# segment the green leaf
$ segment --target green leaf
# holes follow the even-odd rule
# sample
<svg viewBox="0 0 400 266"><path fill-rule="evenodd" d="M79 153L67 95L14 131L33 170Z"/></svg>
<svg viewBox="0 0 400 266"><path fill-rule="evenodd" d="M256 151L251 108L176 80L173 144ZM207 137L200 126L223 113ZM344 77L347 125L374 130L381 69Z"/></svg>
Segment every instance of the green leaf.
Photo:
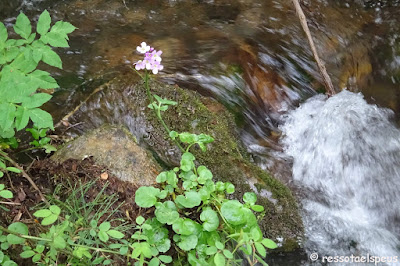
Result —
<svg viewBox="0 0 400 266"><path fill-rule="evenodd" d="M154 257L148 264L148 266L159 266L160 264L160 260L156 257Z"/></svg>
<svg viewBox="0 0 400 266"><path fill-rule="evenodd" d="M38 108L36 108L30 110L30 117L31 119L34 123L36 127L40 129L43 128L49 128L53 130L54 130L53 121L52 116L47 112Z"/></svg>
<svg viewBox="0 0 400 266"><path fill-rule="evenodd" d="M50 47L46 46L42 48L42 61L51 66L58 67L56 68L62 69L62 61L61 59L56 52L53 51Z"/></svg>
<svg viewBox="0 0 400 266"><path fill-rule="evenodd" d="M175 138L179 136L179 134L175 131L170 131L169 136L173 139L177 139Z"/></svg>
<svg viewBox="0 0 400 266"><path fill-rule="evenodd" d="M1 264L5 256L3 252L0 250L0 262Z"/></svg>
<svg viewBox="0 0 400 266"><path fill-rule="evenodd" d="M52 224L58 219L58 215L52 214L46 217L42 220L41 224L45 226Z"/></svg>
<svg viewBox="0 0 400 266"><path fill-rule="evenodd" d="M63 249L65 248L67 243L66 242L62 236L56 236L53 241L53 244L56 249Z"/></svg>
<svg viewBox="0 0 400 266"><path fill-rule="evenodd" d="M260 226L254 226L250 231L251 237L254 241L259 242L257 241L261 241L263 236L260 228L258 227Z"/></svg>
<svg viewBox="0 0 400 266"><path fill-rule="evenodd" d="M211 232L217 229L220 223L218 215L215 211L210 208L208 208L202 212L200 216L200 220L204 222L203 225L204 230Z"/></svg>
<svg viewBox="0 0 400 266"><path fill-rule="evenodd" d="M265 240L264 238L261 242L265 247L270 249L274 249L278 247L276 243L270 239L265 238Z"/></svg>
<svg viewBox="0 0 400 266"><path fill-rule="evenodd" d="M46 10L44 11L43 11L38 20L37 27L37 32L41 35L45 35L48 31L50 29L51 19L49 12Z"/></svg>
<svg viewBox="0 0 400 266"><path fill-rule="evenodd" d="M3 102L4 103L0 103L0 128L1 128L5 131L11 128L14 123L14 121L16 109L15 105L11 103L7 103Z"/></svg>
<svg viewBox="0 0 400 266"><path fill-rule="evenodd" d="M223 203L221 207L221 213L228 222L233 225L240 225L246 223L246 218L245 214L243 210L243 206L239 201L235 200L230 200L228 201Z"/></svg>
<svg viewBox="0 0 400 266"><path fill-rule="evenodd" d="M259 212L263 212L264 211L264 207L260 205L253 205L252 207L251 205L251 209L254 211Z"/></svg>
<svg viewBox="0 0 400 266"><path fill-rule="evenodd" d="M26 108L34 108L42 106L45 103L49 101L52 97L52 96L46 93L37 93L25 98L22 101L22 106Z"/></svg>
<svg viewBox="0 0 400 266"><path fill-rule="evenodd" d="M233 254L231 253L232 252L226 249L224 249L223 252L224 256L229 259L233 259Z"/></svg>
<svg viewBox="0 0 400 266"><path fill-rule="evenodd" d="M213 176L212 172L206 167L204 166L200 166L197 169L198 174L199 176L198 181L200 184L204 184L208 181L206 180L211 180Z"/></svg>
<svg viewBox="0 0 400 266"><path fill-rule="evenodd" d="M111 226L110 222L104 222L100 224L99 229L101 231L108 231L111 227Z"/></svg>
<svg viewBox="0 0 400 266"><path fill-rule="evenodd" d="M175 204L171 201L167 201L163 203L157 203L156 206L155 215L157 219L160 223L165 224L171 225L172 224L179 218L179 214L176 210L176 208Z"/></svg>
<svg viewBox="0 0 400 266"><path fill-rule="evenodd" d="M216 266L225 266L225 258L221 253L217 253L214 257L214 262Z"/></svg>
<svg viewBox="0 0 400 266"><path fill-rule="evenodd" d="M145 220L145 218L141 216L138 216L136 219L136 223L139 225L143 224Z"/></svg>
<svg viewBox="0 0 400 266"><path fill-rule="evenodd" d="M122 239L124 236L124 234L116 230L109 230L108 229L107 234L110 236L116 239Z"/></svg>
<svg viewBox="0 0 400 266"><path fill-rule="evenodd" d="M201 203L201 198L199 193L194 191L187 191L189 192L185 192L185 196L181 195L177 196L175 200L175 202L180 204L186 208L192 208L200 205Z"/></svg>
<svg viewBox="0 0 400 266"><path fill-rule="evenodd" d="M182 234L180 242L177 243L178 247L185 251L188 251L195 248L197 245L198 241L198 237L195 235L191 235L187 236L183 235Z"/></svg>
<svg viewBox="0 0 400 266"><path fill-rule="evenodd" d="M196 143L194 142L198 139L196 139L196 135L194 134L193 134L186 132L182 132L184 133L180 133L179 136L180 141L184 143L191 144Z"/></svg>
<svg viewBox="0 0 400 266"><path fill-rule="evenodd" d="M213 254L217 253L218 250L215 246L211 246L207 248L206 251L206 255L215 255Z"/></svg>
<svg viewBox="0 0 400 266"><path fill-rule="evenodd" d="M8 227L9 230L20 234L23 235L28 235L28 227L24 224L20 222L15 222L17 223L13 223L10 225ZM8 234L10 235L7 235L7 242L10 244L21 244L25 242L25 239L12 234Z"/></svg>
<svg viewBox="0 0 400 266"><path fill-rule="evenodd" d="M44 218L49 216L53 213L50 210L46 209L41 209L43 210L39 210L32 214L36 217L40 218Z"/></svg>
<svg viewBox="0 0 400 266"><path fill-rule="evenodd" d="M41 254L37 254L32 257L32 262L37 263L35 262L39 262L41 258Z"/></svg>
<svg viewBox="0 0 400 266"><path fill-rule="evenodd" d="M54 214L59 215L61 213L61 209L57 206L55 205L51 205L49 208L50 211Z"/></svg>
<svg viewBox="0 0 400 266"><path fill-rule="evenodd" d="M20 169L13 167L8 167L5 169L11 172L17 173L21 173L22 171Z"/></svg>
<svg viewBox="0 0 400 266"><path fill-rule="evenodd" d="M28 125L29 119L29 111L24 107L18 106L17 110L15 114L15 126L17 131L18 131L24 128Z"/></svg>
<svg viewBox="0 0 400 266"><path fill-rule="evenodd" d="M219 241L215 241L215 244L216 248L220 249L218 250L223 250L225 248L224 244Z"/></svg>
<svg viewBox="0 0 400 266"><path fill-rule="evenodd" d="M99 231L98 235L100 240L104 242L106 242L110 239L109 238L108 234L104 231Z"/></svg>
<svg viewBox="0 0 400 266"><path fill-rule="evenodd" d="M172 261L172 257L170 256L164 255L160 255L159 258L163 263L171 263Z"/></svg>
<svg viewBox="0 0 400 266"><path fill-rule="evenodd" d="M27 39L31 33L31 24L28 18L25 14L21 13L20 13L17 18L16 23L14 26L14 28L15 32L21 36L22 38Z"/></svg>
<svg viewBox="0 0 400 266"><path fill-rule="evenodd" d="M55 23L55 24L48 33L41 38L44 42L48 43L52 46L57 47L69 47L68 42L67 43L68 38L67 34L71 33L72 32L76 29L73 25L67 22L59 21Z"/></svg>
<svg viewBox="0 0 400 266"><path fill-rule="evenodd" d="M225 184L225 188L227 193L229 194L233 194L235 191L235 187L232 183L228 182L226 183Z"/></svg>
<svg viewBox="0 0 400 266"><path fill-rule="evenodd" d="M160 193L160 189L152 187L142 186L136 191L135 196L135 201L137 205L143 208L148 208L154 206L154 205L157 201L157 197L156 196Z"/></svg>
<svg viewBox="0 0 400 266"><path fill-rule="evenodd" d="M2 22L0 22L0 43L5 43L8 37L7 29L6 28Z"/></svg>
<svg viewBox="0 0 400 266"><path fill-rule="evenodd" d="M257 251L264 259L266 256L266 251L265 247L260 243L256 242L254 244Z"/></svg>
<svg viewBox="0 0 400 266"><path fill-rule="evenodd" d="M257 200L257 195L253 192L246 192L245 194L244 192L243 198L244 202L250 204L250 205L254 205Z"/></svg>
<svg viewBox="0 0 400 266"><path fill-rule="evenodd" d="M57 151L57 148L52 145L48 144L44 145L43 148L44 148L46 153L49 154L49 153Z"/></svg>
<svg viewBox="0 0 400 266"><path fill-rule="evenodd" d="M0 197L7 199L9 199L13 198L13 193L11 191L7 190L1 190L0 193Z"/></svg>
<svg viewBox="0 0 400 266"><path fill-rule="evenodd" d="M35 255L35 252L32 250L28 250L23 252L19 255L23 258L29 258Z"/></svg>

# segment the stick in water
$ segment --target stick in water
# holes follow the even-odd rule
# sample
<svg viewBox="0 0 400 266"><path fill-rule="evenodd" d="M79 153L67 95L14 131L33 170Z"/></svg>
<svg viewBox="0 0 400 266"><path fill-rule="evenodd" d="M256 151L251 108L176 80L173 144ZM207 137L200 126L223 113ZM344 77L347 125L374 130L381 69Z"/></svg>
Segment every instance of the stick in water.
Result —
<svg viewBox="0 0 400 266"><path fill-rule="evenodd" d="M306 18L304 13L299 2L299 0L293 0L294 5L302 26L302 27L305 32L314 57L324 82L325 87L327 91L327 93L330 97L336 93L331 80L330 77L327 72L324 64L319 57L315 46L312 38L311 33L307 24Z"/></svg>

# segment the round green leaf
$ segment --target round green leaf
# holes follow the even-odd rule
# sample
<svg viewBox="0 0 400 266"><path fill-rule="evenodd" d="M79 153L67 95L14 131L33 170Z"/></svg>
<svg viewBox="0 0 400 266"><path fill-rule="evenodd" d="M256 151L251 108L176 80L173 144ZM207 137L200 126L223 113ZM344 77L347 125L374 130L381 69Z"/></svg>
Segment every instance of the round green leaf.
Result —
<svg viewBox="0 0 400 266"><path fill-rule="evenodd" d="M219 250L223 250L225 248L224 244L219 241L216 241L215 244L216 248L221 249Z"/></svg>
<svg viewBox="0 0 400 266"><path fill-rule="evenodd" d="M157 219L160 223L165 224L171 225L172 224L179 218L179 214L176 210L175 204L171 201L167 201L162 204L157 204L156 208L155 215Z"/></svg>
<svg viewBox="0 0 400 266"><path fill-rule="evenodd" d="M35 255L35 252L32 250L28 250L23 252L19 255L23 258L29 258Z"/></svg>
<svg viewBox="0 0 400 266"><path fill-rule="evenodd" d="M206 250L206 255L215 255L213 254L217 253L218 249L214 246L210 246L212 247L208 247Z"/></svg>
<svg viewBox="0 0 400 266"><path fill-rule="evenodd" d="M55 214L58 215L61 213L61 209L57 206L55 205L53 205L49 207L50 211Z"/></svg>
<svg viewBox="0 0 400 266"><path fill-rule="evenodd" d="M9 199L13 198L13 193L11 191L7 190L1 190L0 193L0 197L7 199Z"/></svg>
<svg viewBox="0 0 400 266"><path fill-rule="evenodd" d="M24 224L20 222L15 222L17 223L13 223L7 228L11 231L18 233L22 235L28 235L28 227ZM15 235L10 234L8 235L7 236L7 242L10 244L21 244L25 242L24 238L19 237Z"/></svg>
<svg viewBox="0 0 400 266"><path fill-rule="evenodd" d="M255 193L253 192L246 192L245 194L244 192L243 198L244 202L245 202L251 205L255 204L256 200L257 202L257 197Z"/></svg>
<svg viewBox="0 0 400 266"><path fill-rule="evenodd" d="M235 187L232 183L228 182L226 183L225 184L225 188L227 193L229 194L233 194L235 191Z"/></svg>
<svg viewBox="0 0 400 266"><path fill-rule="evenodd" d="M108 229L107 234L110 236L116 239L122 239L124 236L124 234L116 230L109 230Z"/></svg>
<svg viewBox="0 0 400 266"><path fill-rule="evenodd" d="M46 209L41 209L43 210L39 210L32 214L36 217L39 218L44 218L49 216L53 213L50 210Z"/></svg>
<svg viewBox="0 0 400 266"><path fill-rule="evenodd" d="M161 240L156 243L156 248L157 248L159 252L163 252L163 253L168 251L170 249L171 245L171 240L167 238L165 238Z"/></svg>
<svg viewBox="0 0 400 266"><path fill-rule="evenodd" d="M223 203L221 207L221 212L224 217L230 224L235 225L240 225L245 223L246 219L243 206L239 201L235 200L230 200L228 201Z"/></svg>
<svg viewBox="0 0 400 266"><path fill-rule="evenodd" d="M136 191L135 196L135 201L137 205L143 208L148 208L154 206L154 205L157 201L157 197L156 197L160 192L160 190L156 188L152 187L142 186Z"/></svg>
<svg viewBox="0 0 400 266"><path fill-rule="evenodd" d="M224 256L229 259L233 259L233 255L229 250L225 249L223 251Z"/></svg>
<svg viewBox="0 0 400 266"><path fill-rule="evenodd" d="M52 214L46 217L42 220L41 224L45 226L48 225L52 224L58 219L58 215L54 214Z"/></svg>
<svg viewBox="0 0 400 266"><path fill-rule="evenodd" d="M156 257L151 260L150 261L148 264L148 266L159 266L160 264L160 260Z"/></svg>
<svg viewBox="0 0 400 266"><path fill-rule="evenodd" d="M104 222L100 224L99 229L101 231L108 231L111 227L111 226L110 222Z"/></svg>
<svg viewBox="0 0 400 266"><path fill-rule="evenodd" d="M172 257L170 256L164 255L160 255L159 258L163 263L171 263L172 261Z"/></svg>
<svg viewBox="0 0 400 266"><path fill-rule="evenodd" d="M188 191L190 192L185 192L185 196L181 195L178 196L174 201L180 204L186 208L192 208L200 205L201 203L201 198L199 193L194 191Z"/></svg>
<svg viewBox="0 0 400 266"><path fill-rule="evenodd" d="M66 242L62 236L56 236L53 241L53 244L56 249L64 249L66 246Z"/></svg>
<svg viewBox="0 0 400 266"><path fill-rule="evenodd" d="M225 266L225 258L221 253L217 253L214 257L214 262L216 266Z"/></svg>
<svg viewBox="0 0 400 266"><path fill-rule="evenodd" d="M139 225L143 224L145 220L145 218L141 216L138 216L136 219L136 223Z"/></svg>
<svg viewBox="0 0 400 266"><path fill-rule="evenodd" d="M195 248L196 247L198 242L198 238L196 235L192 235L186 236L182 235L181 237L181 241L176 245L180 246L178 247L185 251L188 251Z"/></svg>
<svg viewBox="0 0 400 266"><path fill-rule="evenodd" d="M263 239L261 243L267 248L272 249L274 249L278 247L276 243L270 239L264 238L266 239Z"/></svg>
<svg viewBox="0 0 400 266"><path fill-rule="evenodd" d="M208 208L202 212L200 216L200 220L204 222L203 225L204 230L208 231L209 232L213 231L217 229L220 223L218 215L215 211L210 208Z"/></svg>
<svg viewBox="0 0 400 266"><path fill-rule="evenodd" d="M99 231L98 234L100 240L104 242L106 242L110 239L109 238L108 234L104 231Z"/></svg>
<svg viewBox="0 0 400 266"><path fill-rule="evenodd" d="M252 205L251 208L253 211L259 212L263 212L264 211L264 207L260 205Z"/></svg>

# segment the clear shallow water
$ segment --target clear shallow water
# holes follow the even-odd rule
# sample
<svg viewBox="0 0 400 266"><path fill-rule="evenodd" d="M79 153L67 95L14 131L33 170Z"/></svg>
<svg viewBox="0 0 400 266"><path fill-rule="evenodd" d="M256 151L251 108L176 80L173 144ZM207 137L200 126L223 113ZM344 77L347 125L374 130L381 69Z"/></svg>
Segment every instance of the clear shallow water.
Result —
<svg viewBox="0 0 400 266"><path fill-rule="evenodd" d="M286 154L293 158L293 177L295 184L302 189L301 201L307 240L305 247L309 252L313 251L330 256L370 255L382 257L400 257L400 229L399 225L400 213L400 131L390 120L393 116L393 112L367 103L361 94L344 91L328 99L321 95L315 96L287 115L285 124L281 128L285 137L282 139ZM389 265L400 265L400 261Z"/></svg>
<svg viewBox="0 0 400 266"><path fill-rule="evenodd" d="M295 184L300 184L292 176L290 160L282 151L280 126L284 121L285 115L307 99L322 91L319 75L290 1L241 0L181 1L141 0L97 0L0 0L0 17L9 26L14 22L17 14L22 10L35 20L43 9L48 8L54 18L69 21L79 28L70 38L71 48L58 50L64 62L64 70L49 69L59 82L61 87L55 91L53 100L46 107L58 121L97 87L89 81L119 70L120 65L130 65L140 58L134 52L137 44L144 40L163 50L164 72L159 75L164 81L177 84L213 97L226 105L237 117L238 128L245 143L257 163L293 188L299 197L317 204L315 208L326 206L327 198L309 199L304 191L308 191L308 184L301 185L299 190ZM390 108L394 111L394 121L399 121L400 107L399 98L400 67L399 24L400 12L399 1L358 1L310 0L303 3L319 51L337 88L347 87L363 93L367 102ZM329 250L329 240L332 248L348 241L335 241L335 230L331 237L321 239L322 250ZM385 200L384 193L371 193L370 201ZM317 245L314 238L306 245L311 252ZM274 265L293 265L295 260L280 261ZM306 213L315 206L304 204ZM384 165L391 162L380 162L385 158L379 157L378 162ZM346 229L350 235L359 231ZM305 222L313 217L305 215ZM343 215L332 212L333 217ZM374 215L380 216L379 212L375 210ZM393 242L388 236L388 244Z"/></svg>

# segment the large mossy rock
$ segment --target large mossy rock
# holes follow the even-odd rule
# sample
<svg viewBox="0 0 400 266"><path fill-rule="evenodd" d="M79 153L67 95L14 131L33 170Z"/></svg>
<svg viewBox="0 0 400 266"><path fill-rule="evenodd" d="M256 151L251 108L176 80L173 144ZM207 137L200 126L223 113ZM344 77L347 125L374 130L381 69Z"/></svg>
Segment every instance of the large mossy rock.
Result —
<svg viewBox="0 0 400 266"><path fill-rule="evenodd" d="M234 196L240 198L244 192L253 191L257 193L259 198L259 203L265 207L266 213L261 222L261 227L266 236L273 239L283 238L283 245L286 250L297 248L299 240L303 238L303 226L296 201L289 189L279 181L266 172L250 162L250 156L242 145L235 131L236 126L232 115L221 105L211 98L204 97L195 92L182 89L177 86L171 86L157 82L151 82L152 92L162 97L178 102L177 106L170 107L163 116L167 125L172 129L179 132L205 133L214 137L215 141L208 145L208 152L203 152L197 147L191 150L196 157L199 164L206 165L213 173L216 180L229 181L236 185L237 190ZM166 168L178 165L181 153L174 144L166 135L165 131L151 110L147 108L148 102L143 84L132 75L119 75L96 90L92 96L84 103L78 109L69 119L70 124L81 123L68 132L78 135L107 123L126 126L135 137L140 145L150 151L154 157L162 166ZM113 160L124 160L117 154Z"/></svg>

